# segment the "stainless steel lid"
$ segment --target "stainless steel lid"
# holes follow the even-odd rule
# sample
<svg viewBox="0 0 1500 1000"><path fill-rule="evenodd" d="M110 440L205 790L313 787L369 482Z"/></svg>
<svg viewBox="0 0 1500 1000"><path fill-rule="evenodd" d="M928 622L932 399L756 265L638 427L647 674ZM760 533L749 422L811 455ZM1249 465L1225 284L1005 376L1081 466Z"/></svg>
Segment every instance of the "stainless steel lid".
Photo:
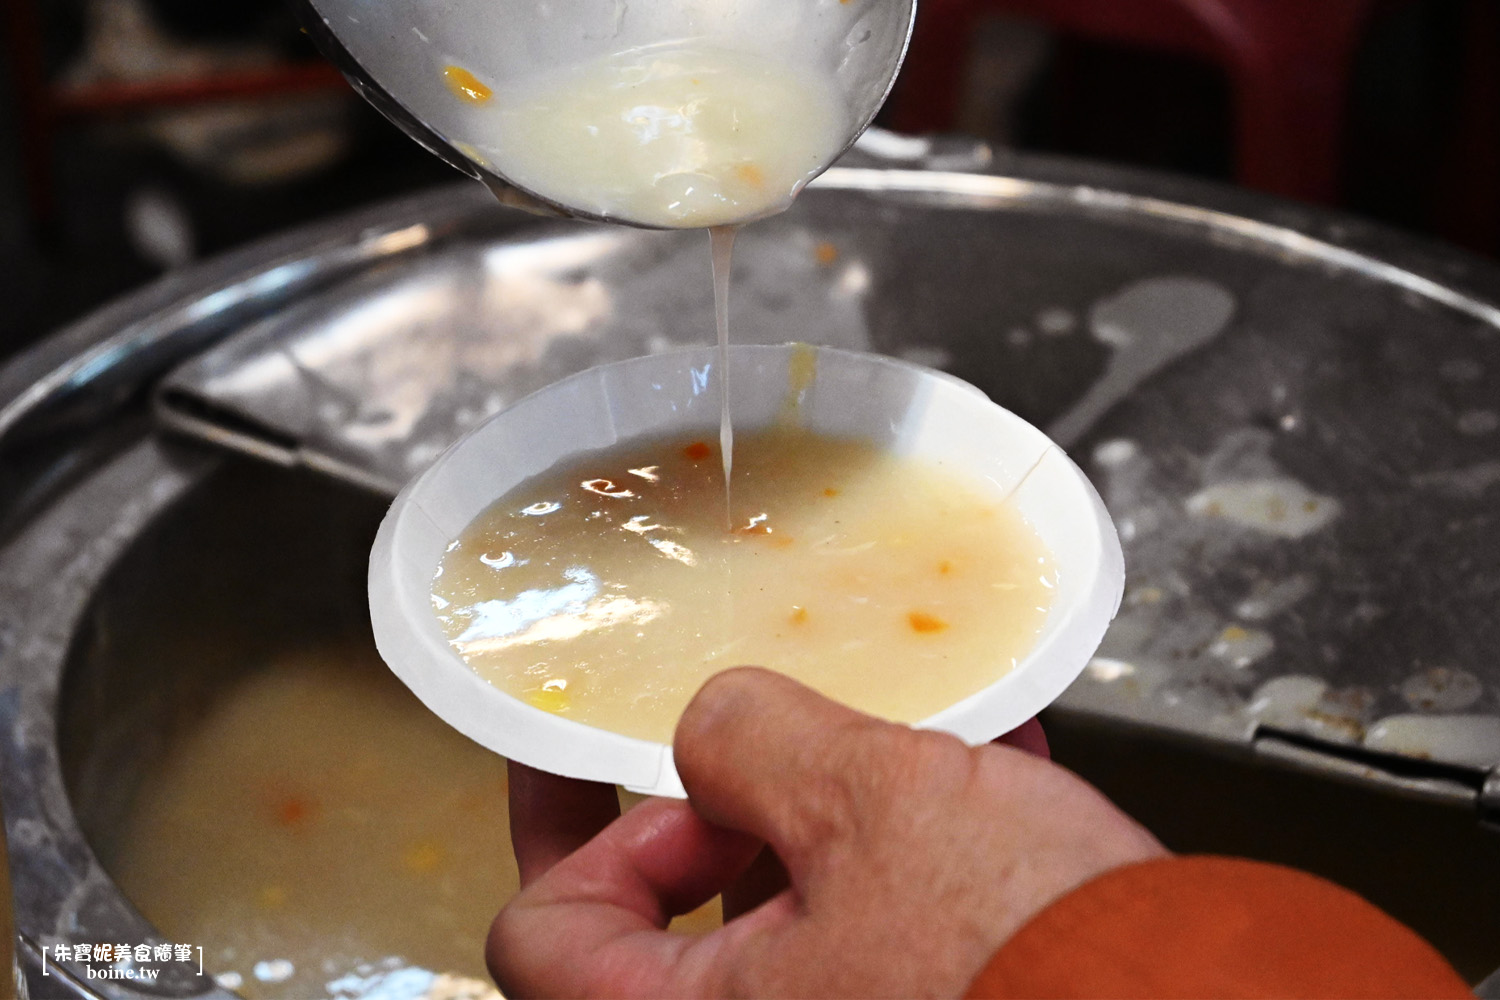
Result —
<svg viewBox="0 0 1500 1000"><path fill-rule="evenodd" d="M1130 578L1126 604L1099 657L1064 705L1242 743L1276 731L1302 744L1416 758L1482 772L1500 763L1500 673L1488 651L1500 642L1494 599L1500 592L1500 341L1493 272L1451 254L1403 245L1387 234L1297 208L1257 205L1264 219L1218 210L1225 196L1194 190L1128 193L1067 179L1067 169L1039 163L1024 175L835 168L789 213L743 233L733 295L733 336L748 343L802 340L903 355L949 369L1053 433L1093 474L1124 534ZM699 233L660 234L546 222L497 240L452 240L292 303L186 363L160 385L156 413L168 425L287 464L300 462L390 494L474 422L550 381L596 363L709 339L712 327L705 241Z"/></svg>

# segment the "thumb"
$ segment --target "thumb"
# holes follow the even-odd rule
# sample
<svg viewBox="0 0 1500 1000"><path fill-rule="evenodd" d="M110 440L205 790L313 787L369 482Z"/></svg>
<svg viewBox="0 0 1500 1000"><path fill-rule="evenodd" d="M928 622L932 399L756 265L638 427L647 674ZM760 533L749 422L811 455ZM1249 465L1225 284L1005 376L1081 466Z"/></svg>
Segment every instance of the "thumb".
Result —
<svg viewBox="0 0 1500 1000"><path fill-rule="evenodd" d="M858 817L887 804L890 788L877 762L888 758L892 742L915 738L910 730L849 709L782 675L754 667L739 667L714 676L697 694L679 721L674 743L674 760L695 811L711 824L747 832L769 843L797 883L816 874L817 862L854 834Z"/></svg>

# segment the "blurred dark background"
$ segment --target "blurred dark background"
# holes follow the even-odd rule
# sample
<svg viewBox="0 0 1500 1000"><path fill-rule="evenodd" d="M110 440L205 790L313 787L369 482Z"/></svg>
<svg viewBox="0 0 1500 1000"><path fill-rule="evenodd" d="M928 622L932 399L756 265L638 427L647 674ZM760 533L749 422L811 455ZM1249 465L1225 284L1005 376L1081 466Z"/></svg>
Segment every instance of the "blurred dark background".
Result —
<svg viewBox="0 0 1500 1000"><path fill-rule="evenodd" d="M881 122L907 131L961 130L1005 146L1133 164L1240 184L1286 197L1329 205L1500 257L1500 0L924 0L907 68ZM4 0L4 71L0 75L0 264L6 308L0 311L0 359L101 302L175 268L277 230L457 176L367 109L319 59L280 0Z"/></svg>

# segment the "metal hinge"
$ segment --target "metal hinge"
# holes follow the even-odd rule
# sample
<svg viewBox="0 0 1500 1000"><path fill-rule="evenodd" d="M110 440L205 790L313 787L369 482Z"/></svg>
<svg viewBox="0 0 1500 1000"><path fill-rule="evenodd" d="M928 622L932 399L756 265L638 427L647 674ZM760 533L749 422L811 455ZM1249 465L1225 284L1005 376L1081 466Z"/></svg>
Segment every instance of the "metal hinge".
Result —
<svg viewBox="0 0 1500 1000"><path fill-rule="evenodd" d="M1404 797L1470 807L1478 801L1482 820L1485 814L1486 790L1494 796L1488 802L1496 820L1500 822L1500 768L1488 773L1472 769L1399 756L1371 752L1363 748L1331 744L1296 733L1278 731L1260 727L1253 738L1252 747L1256 754L1308 772L1361 785L1377 787Z"/></svg>

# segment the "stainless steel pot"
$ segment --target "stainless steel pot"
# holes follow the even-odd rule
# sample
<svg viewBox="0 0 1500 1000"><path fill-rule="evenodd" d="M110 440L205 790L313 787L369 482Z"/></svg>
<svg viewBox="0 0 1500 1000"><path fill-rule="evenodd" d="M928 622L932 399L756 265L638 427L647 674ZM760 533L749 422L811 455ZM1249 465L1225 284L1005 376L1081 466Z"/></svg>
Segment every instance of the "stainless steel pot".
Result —
<svg viewBox="0 0 1500 1000"><path fill-rule="evenodd" d="M736 336L746 340L806 339L901 354L951 369L1062 439L1096 479L1124 530L1132 590L1108 646L1048 719L1058 753L1182 849L1238 852L1301 864L1348 884L1415 925L1476 980L1500 961L1500 838L1484 827L1500 812L1500 751L1492 755L1485 721L1500 716L1494 601L1500 582L1494 399L1500 398L1500 273L1467 257L1321 212L1155 176L1023 157L968 171L984 150L886 142L906 162L831 170L789 213L743 234L735 300ZM107 875L111 832L128 798L183 720L261 655L333 634L364 644L363 558L386 496L466 426L539 384L599 361L711 337L706 249L700 237L517 218L469 186L434 192L261 245L160 282L62 332L0 373L0 755L20 943L36 996L223 996L188 966L173 967L149 992L40 962L42 948L73 940L161 940ZM1274 516L1276 499L1319 507ZM197 561L204 550L221 554L210 574Z"/></svg>

